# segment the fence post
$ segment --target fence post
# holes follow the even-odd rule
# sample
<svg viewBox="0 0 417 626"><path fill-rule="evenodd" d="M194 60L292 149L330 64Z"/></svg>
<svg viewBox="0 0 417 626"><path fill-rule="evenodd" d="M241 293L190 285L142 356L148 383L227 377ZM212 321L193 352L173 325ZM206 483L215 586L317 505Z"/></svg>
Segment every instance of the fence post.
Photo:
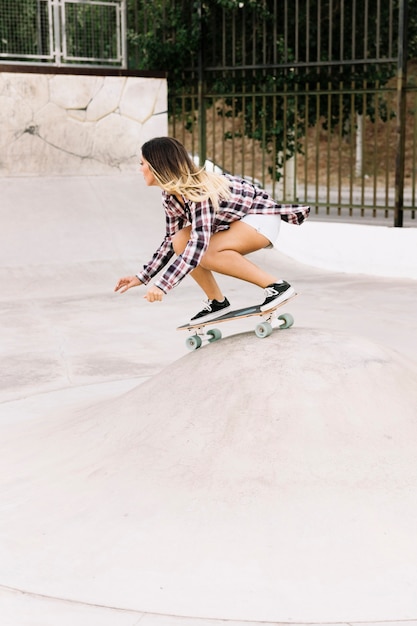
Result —
<svg viewBox="0 0 417 626"><path fill-rule="evenodd" d="M407 72L407 30L408 0L399 0L399 7L398 30L398 48L397 71L397 123L396 127L397 137L395 173L395 194L394 227L403 227L404 170L405 154L405 137L406 115L406 94Z"/></svg>
<svg viewBox="0 0 417 626"><path fill-rule="evenodd" d="M53 49L52 53L55 60L55 65L61 66L62 62L62 46L63 42L61 36L61 28L65 33L65 28L63 22L65 18L65 13L64 9L61 5L61 0L51 0L52 11L53 27Z"/></svg>
<svg viewBox="0 0 417 626"><path fill-rule="evenodd" d="M206 161L207 156L206 123L205 98L204 67L205 55L204 50L205 44L204 37L203 14L203 4L202 0L199 0L198 7L199 31L198 71L198 125L198 141L199 163L200 167L204 166Z"/></svg>
<svg viewBox="0 0 417 626"><path fill-rule="evenodd" d="M119 10L120 28L119 26L120 46L121 66L123 69L127 69L128 63L127 54L127 9L126 0L121 0Z"/></svg>

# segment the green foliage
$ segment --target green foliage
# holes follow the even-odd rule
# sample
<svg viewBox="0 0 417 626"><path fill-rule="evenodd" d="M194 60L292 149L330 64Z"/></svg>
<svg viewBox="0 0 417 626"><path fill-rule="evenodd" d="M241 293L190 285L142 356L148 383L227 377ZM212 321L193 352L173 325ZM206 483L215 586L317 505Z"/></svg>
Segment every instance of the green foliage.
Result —
<svg viewBox="0 0 417 626"><path fill-rule="evenodd" d="M76 57L86 59L96 58L105 59L117 59L117 35L115 25L115 9L113 6L86 4L68 4L65 9L66 32L67 46L67 53L69 57Z"/></svg>
<svg viewBox="0 0 417 626"><path fill-rule="evenodd" d="M39 54L38 32L37 19L37 4L32 0L14 0L6 6L1 6L0 23L0 52L14 54Z"/></svg>
<svg viewBox="0 0 417 626"><path fill-rule="evenodd" d="M184 80L192 80L192 70L195 65L199 49L200 33L200 22L198 8L198 2L193 1L173 2L162 0L155 0L151 2L139 2L135 0L128 0L128 21L127 37L129 53L129 66L138 69L168 71L170 87L183 86Z"/></svg>
<svg viewBox="0 0 417 626"><path fill-rule="evenodd" d="M189 2L156 0L151 3L130 0L129 39L131 50L135 49L136 68L166 70L171 94L185 95L180 104L189 112L189 126L198 118L194 114L198 84L198 60L201 53L204 66L219 69L203 71L203 87L208 101L221 100L225 105L217 107L218 115L228 116L232 114L243 119L243 132L277 154L276 173L278 178L283 161L301 149L301 139L308 127L322 120L324 127L331 130L338 128L341 133L349 132L349 124L355 113L366 114L373 120L379 118L385 121L392 115L387 103L378 98L377 91L395 74L396 64L388 59L396 54L398 0L394 0L394 8L388 2L336 2L332 0L312 1L295 5L267 0L206 0ZM409 23L410 53L417 54L417 0L410 0L410 18ZM366 63L366 59L380 61ZM132 18L135 11L136 27ZM275 13L277 5L280 13Z"/></svg>

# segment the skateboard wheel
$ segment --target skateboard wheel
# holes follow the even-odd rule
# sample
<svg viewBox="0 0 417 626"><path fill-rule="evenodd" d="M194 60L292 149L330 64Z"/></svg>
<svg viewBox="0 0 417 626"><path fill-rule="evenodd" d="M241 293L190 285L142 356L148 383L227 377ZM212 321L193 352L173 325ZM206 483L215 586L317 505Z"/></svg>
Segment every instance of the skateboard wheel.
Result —
<svg viewBox="0 0 417 626"><path fill-rule="evenodd" d="M196 335L193 336L189 337L188 337L186 341L186 347L191 351L195 350L201 347L202 343L202 340L200 336Z"/></svg>
<svg viewBox="0 0 417 626"><path fill-rule="evenodd" d="M294 324L294 320L293 316L289 313L285 313L280 315L277 319L283 321L279 328L281 329L285 329L289 328Z"/></svg>
<svg viewBox="0 0 417 626"><path fill-rule="evenodd" d="M258 324L255 329L255 333L258 338L263 338L268 336L272 333L273 329L272 325L268 322L264 322L259 324Z"/></svg>
<svg viewBox="0 0 417 626"><path fill-rule="evenodd" d="M220 339L221 339L222 335L221 331L218 329L211 329L207 331L207 336L210 337L208 340L209 343L216 341Z"/></svg>

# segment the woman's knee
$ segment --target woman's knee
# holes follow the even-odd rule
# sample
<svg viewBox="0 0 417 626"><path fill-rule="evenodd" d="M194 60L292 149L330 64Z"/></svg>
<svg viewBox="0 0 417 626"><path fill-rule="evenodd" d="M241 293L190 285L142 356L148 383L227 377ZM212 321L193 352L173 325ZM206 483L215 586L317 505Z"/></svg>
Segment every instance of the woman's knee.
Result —
<svg viewBox="0 0 417 626"><path fill-rule="evenodd" d="M205 253L201 259L200 264L201 267L207 270L212 270L213 266L212 267L211 261L212 255Z"/></svg>
<svg viewBox="0 0 417 626"><path fill-rule="evenodd" d="M184 228L179 231L173 236L171 240L174 251L177 255L181 254L184 250L190 238L191 227L189 226Z"/></svg>

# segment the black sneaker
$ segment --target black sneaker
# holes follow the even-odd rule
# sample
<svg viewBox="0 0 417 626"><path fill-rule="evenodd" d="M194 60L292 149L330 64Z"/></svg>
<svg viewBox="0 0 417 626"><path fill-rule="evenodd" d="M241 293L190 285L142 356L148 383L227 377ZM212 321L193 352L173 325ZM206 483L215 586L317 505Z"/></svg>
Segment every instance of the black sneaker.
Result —
<svg viewBox="0 0 417 626"><path fill-rule="evenodd" d="M216 300L208 300L205 304L204 308L198 313L190 319L190 325L198 322L206 322L216 318L222 315L228 311L231 307L229 302L226 297L223 302L219 302Z"/></svg>
<svg viewBox="0 0 417 626"><path fill-rule="evenodd" d="M295 291L290 284L285 281L279 283L275 283L270 285L265 288L265 294L266 298L264 302L260 305L261 311L267 311L277 305L284 302L294 295L295 295Z"/></svg>

